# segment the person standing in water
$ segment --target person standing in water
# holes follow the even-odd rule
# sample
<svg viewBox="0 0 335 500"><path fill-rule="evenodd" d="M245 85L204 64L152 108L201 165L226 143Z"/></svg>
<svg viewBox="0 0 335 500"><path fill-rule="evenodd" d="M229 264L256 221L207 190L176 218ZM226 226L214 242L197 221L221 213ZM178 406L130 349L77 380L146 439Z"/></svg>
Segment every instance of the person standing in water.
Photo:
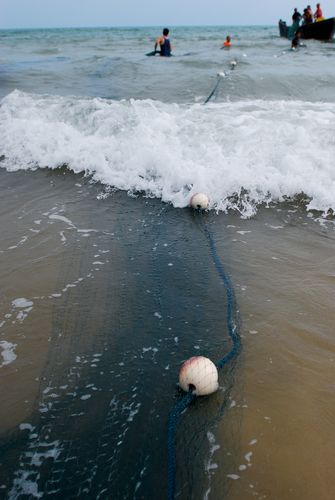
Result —
<svg viewBox="0 0 335 500"><path fill-rule="evenodd" d="M297 31L293 39L292 38L291 48L292 50L296 50L301 44L300 45L301 33L300 31Z"/></svg>
<svg viewBox="0 0 335 500"><path fill-rule="evenodd" d="M162 36L157 38L155 44L154 49L156 52L159 45L160 49L160 56L169 57L171 56L172 46L172 45L168 36L169 34L169 29L165 28L164 27Z"/></svg>
<svg viewBox="0 0 335 500"><path fill-rule="evenodd" d="M231 47L231 38L228 34L226 38L226 39L223 44L221 48L227 48Z"/></svg>

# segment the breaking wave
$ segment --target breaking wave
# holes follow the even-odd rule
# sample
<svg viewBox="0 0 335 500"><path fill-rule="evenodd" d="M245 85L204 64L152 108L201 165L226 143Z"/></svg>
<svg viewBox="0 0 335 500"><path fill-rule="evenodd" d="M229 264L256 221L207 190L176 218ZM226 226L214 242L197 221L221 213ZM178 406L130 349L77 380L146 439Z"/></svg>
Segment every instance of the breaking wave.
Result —
<svg viewBox="0 0 335 500"><path fill-rule="evenodd" d="M252 215L260 204L280 201L303 193L309 198L308 208L323 211L335 208L335 142L333 128L335 109L335 103L313 103L298 101L265 101L261 100L188 105L168 104L151 100L128 100L116 101L97 98L83 98L35 95L14 91L1 100L0 109L0 165L10 171L44 168L56 169L63 166L76 173L82 173L103 184L133 193L140 192L159 198L178 207L186 207L192 194L198 191L204 192L209 196L211 209L220 210L237 209L247 216Z"/></svg>

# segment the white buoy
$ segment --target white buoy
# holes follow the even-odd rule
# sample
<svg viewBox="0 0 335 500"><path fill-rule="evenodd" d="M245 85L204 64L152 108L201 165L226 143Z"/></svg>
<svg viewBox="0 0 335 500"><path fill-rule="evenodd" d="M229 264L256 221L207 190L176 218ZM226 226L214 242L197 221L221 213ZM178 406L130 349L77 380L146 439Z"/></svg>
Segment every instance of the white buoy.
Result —
<svg viewBox="0 0 335 500"><path fill-rule="evenodd" d="M214 363L208 358L201 356L194 356L183 363L179 372L179 383L181 388L186 392L190 390L198 396L208 395L214 393L218 388L218 372Z"/></svg>
<svg viewBox="0 0 335 500"><path fill-rule="evenodd" d="M235 68L237 64L238 63L234 60L233 59L230 63L231 67L231 69L235 69Z"/></svg>
<svg viewBox="0 0 335 500"><path fill-rule="evenodd" d="M205 194L201 193L196 193L191 197L190 204L193 209L204 210L205 210L209 207L209 202L208 198Z"/></svg>

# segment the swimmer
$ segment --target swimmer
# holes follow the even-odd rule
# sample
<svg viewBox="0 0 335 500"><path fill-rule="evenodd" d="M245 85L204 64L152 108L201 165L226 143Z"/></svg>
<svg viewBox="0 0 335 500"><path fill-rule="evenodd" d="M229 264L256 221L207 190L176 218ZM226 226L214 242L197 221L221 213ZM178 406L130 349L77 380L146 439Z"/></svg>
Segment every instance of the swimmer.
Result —
<svg viewBox="0 0 335 500"><path fill-rule="evenodd" d="M231 38L228 34L226 38L226 39L223 44L221 48L221 49L226 48L230 48L231 46Z"/></svg>
<svg viewBox="0 0 335 500"><path fill-rule="evenodd" d="M157 38L155 43L154 50L156 52L160 53L160 56L167 57L171 57L172 45L168 36L169 34L169 29L164 27L162 36ZM158 46L160 47L160 51L156 51Z"/></svg>

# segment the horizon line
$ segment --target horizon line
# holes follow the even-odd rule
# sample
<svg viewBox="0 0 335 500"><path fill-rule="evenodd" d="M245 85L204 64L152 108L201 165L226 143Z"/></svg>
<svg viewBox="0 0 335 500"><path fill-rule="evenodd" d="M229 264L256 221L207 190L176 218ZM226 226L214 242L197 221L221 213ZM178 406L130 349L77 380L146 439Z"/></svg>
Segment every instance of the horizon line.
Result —
<svg viewBox="0 0 335 500"><path fill-rule="evenodd" d="M88 26L90 25L82 26L53 26L25 27L21 26L21 27L0 27L0 31L13 30L27 30L68 29L103 29L136 28L161 28L162 24L154 24L150 25L142 24L135 25L96 25ZM169 24L169 28L190 27L254 27L272 27L277 25L275 24Z"/></svg>

